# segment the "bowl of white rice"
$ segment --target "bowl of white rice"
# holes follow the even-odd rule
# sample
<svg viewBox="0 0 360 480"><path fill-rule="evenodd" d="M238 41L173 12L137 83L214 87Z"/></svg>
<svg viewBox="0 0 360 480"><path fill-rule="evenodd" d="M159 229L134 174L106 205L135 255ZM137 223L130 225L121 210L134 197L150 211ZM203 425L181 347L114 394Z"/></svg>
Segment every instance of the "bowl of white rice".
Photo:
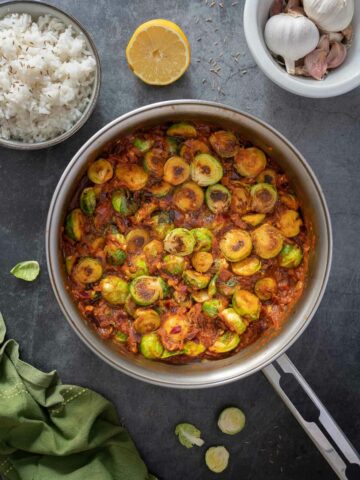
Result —
<svg viewBox="0 0 360 480"><path fill-rule="evenodd" d="M54 6L34 1L11 1L0 4L0 145L11 148L29 150L45 148L55 145L67 139L80 129L89 118L95 106L100 89L101 75L100 59L93 41L82 25L73 17Z"/></svg>

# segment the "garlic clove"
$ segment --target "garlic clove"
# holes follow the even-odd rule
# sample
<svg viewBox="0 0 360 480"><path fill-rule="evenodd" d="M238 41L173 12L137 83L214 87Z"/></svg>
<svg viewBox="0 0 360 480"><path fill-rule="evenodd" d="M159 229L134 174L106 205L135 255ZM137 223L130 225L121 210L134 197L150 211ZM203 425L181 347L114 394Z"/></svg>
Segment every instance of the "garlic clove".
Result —
<svg viewBox="0 0 360 480"><path fill-rule="evenodd" d="M327 72L327 52L321 49L317 48L306 56L304 60L304 66L309 75L318 80L322 80Z"/></svg>
<svg viewBox="0 0 360 480"><path fill-rule="evenodd" d="M276 15L277 15L283 12L283 0L274 0L270 9L270 17Z"/></svg>
<svg viewBox="0 0 360 480"><path fill-rule="evenodd" d="M323 34L320 38L317 48L321 49L327 52L329 52L330 48L329 34Z"/></svg>
<svg viewBox="0 0 360 480"><path fill-rule="evenodd" d="M350 25L354 14L354 0L303 0L303 5L306 15L317 24L319 28L328 32L338 32L343 30Z"/></svg>
<svg viewBox="0 0 360 480"><path fill-rule="evenodd" d="M346 57L347 53L347 50L344 44L337 42L333 42L331 45L330 51L327 56L327 65L328 69L332 69L336 68L341 65L344 61Z"/></svg>

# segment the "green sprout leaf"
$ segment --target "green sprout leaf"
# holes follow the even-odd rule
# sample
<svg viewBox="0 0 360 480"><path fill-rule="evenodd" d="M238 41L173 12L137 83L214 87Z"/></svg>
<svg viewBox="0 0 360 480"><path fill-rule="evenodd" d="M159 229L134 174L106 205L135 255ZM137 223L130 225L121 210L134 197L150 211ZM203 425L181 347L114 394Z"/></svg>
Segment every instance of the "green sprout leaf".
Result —
<svg viewBox="0 0 360 480"><path fill-rule="evenodd" d="M181 444L187 448L191 448L195 445L200 447L204 444L204 440L200 439L201 432L196 427L191 424L187 423L182 423L177 425L175 429L175 433L178 437Z"/></svg>
<svg viewBox="0 0 360 480"><path fill-rule="evenodd" d="M17 278L30 282L35 280L38 276L40 272L40 267L37 261L32 260L28 261L21 262L16 265L11 269L10 273Z"/></svg>

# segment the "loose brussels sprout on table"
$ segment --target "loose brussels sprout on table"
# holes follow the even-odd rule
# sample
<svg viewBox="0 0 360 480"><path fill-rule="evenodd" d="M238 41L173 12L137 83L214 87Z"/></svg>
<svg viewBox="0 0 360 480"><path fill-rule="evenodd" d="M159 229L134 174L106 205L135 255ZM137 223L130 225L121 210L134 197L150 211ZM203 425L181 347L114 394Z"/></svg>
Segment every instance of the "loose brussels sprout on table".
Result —
<svg viewBox="0 0 360 480"><path fill-rule="evenodd" d="M227 260L231 262L237 262L247 257L251 253L252 247L252 242L251 237L247 231L239 229L232 229L225 233L225 234L220 241L220 248L222 253Z"/></svg>
<svg viewBox="0 0 360 480"><path fill-rule="evenodd" d="M226 158L234 157L237 152L239 148L239 144L237 138L232 132L228 131L221 130L213 133L209 138L210 143L213 148L217 154L221 157Z"/></svg>
<svg viewBox="0 0 360 480"><path fill-rule="evenodd" d="M233 435L239 433L244 428L246 420L243 411L238 408L234 407L228 407L222 411L219 417L218 422L218 426L220 430L224 433L229 435Z"/></svg>
<svg viewBox="0 0 360 480"><path fill-rule="evenodd" d="M128 295L129 291L129 287L126 281L119 277L115 275L108 275L101 280L99 284L102 296L107 302L113 305L120 305L124 304Z"/></svg>
<svg viewBox="0 0 360 480"><path fill-rule="evenodd" d="M165 238L164 243L165 250L171 254L182 256L190 255L193 252L195 244L195 239L191 232L184 228L176 228L168 233Z"/></svg>
<svg viewBox="0 0 360 480"><path fill-rule="evenodd" d="M217 473L221 473L227 468L229 460L229 453L227 449L223 446L218 446L214 447L210 447L206 452L205 457L205 462L207 466L212 472Z"/></svg>
<svg viewBox="0 0 360 480"><path fill-rule="evenodd" d="M186 182L178 187L175 192L173 196L173 203L179 210L183 212L194 211L199 210L203 204L204 200L204 192L196 183L192 182Z"/></svg>
<svg viewBox="0 0 360 480"><path fill-rule="evenodd" d="M187 423L182 423L177 425L175 429L175 433L178 437L181 444L187 448L191 448L195 445L200 447L204 444L204 440L200 439L201 432L196 427L191 424Z"/></svg>
<svg viewBox="0 0 360 480"><path fill-rule="evenodd" d="M190 166L190 171L192 180L197 184L201 186L206 186L215 184L219 182L223 175L223 168L220 162L216 158L211 155L206 153L196 155Z"/></svg>
<svg viewBox="0 0 360 480"><path fill-rule="evenodd" d="M89 167L87 173L89 178L93 183L101 185L110 180L113 176L113 167L110 161L101 158L92 163Z"/></svg>
<svg viewBox="0 0 360 480"><path fill-rule="evenodd" d="M214 184L216 185L209 186L206 191L205 196L206 203L209 209L214 213L221 213L226 211L230 207L231 201L231 194L227 188L220 184Z"/></svg>
<svg viewBox="0 0 360 480"><path fill-rule="evenodd" d="M235 168L239 174L245 177L255 177L259 175L261 171L265 169L266 165L266 157L262 150L255 147L249 148L243 148L239 149L235 157Z"/></svg>
<svg viewBox="0 0 360 480"><path fill-rule="evenodd" d="M189 178L190 172L190 168L189 164L185 162L182 158L177 156L174 156L167 160L164 166L164 175L163 179L170 184L175 186L183 183Z"/></svg>

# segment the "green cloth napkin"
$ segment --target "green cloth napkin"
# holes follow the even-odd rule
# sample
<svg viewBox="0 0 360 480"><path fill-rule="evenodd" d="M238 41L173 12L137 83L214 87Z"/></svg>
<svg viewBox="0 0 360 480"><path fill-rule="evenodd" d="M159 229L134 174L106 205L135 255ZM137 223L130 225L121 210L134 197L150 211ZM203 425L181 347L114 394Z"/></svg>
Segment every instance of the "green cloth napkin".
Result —
<svg viewBox="0 0 360 480"><path fill-rule="evenodd" d="M44 373L19 359L19 345L13 340L4 341L6 330L3 318L0 313L0 473L8 480L56 480L60 479L77 480L156 480L148 471L126 430L119 425L117 415L113 405L95 392L83 387L62 384L56 372Z"/></svg>

